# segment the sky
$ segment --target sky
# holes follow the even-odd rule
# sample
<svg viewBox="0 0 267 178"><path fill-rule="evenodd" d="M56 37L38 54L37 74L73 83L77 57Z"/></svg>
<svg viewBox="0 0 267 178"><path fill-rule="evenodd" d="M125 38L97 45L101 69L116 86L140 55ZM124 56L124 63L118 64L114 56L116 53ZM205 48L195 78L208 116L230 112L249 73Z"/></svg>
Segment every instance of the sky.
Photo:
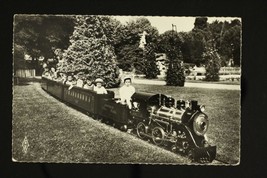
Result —
<svg viewBox="0 0 267 178"><path fill-rule="evenodd" d="M161 34L168 30L172 30L172 24L175 25L176 25L177 31L178 32L182 32L180 31L186 32L191 31L194 26L195 17L185 17L165 16L114 16L117 20L121 21L121 23L125 24L130 20L135 20L136 18L143 17L147 18L151 23L151 25L157 28L160 34ZM208 17L208 23L211 23L216 20L221 21L230 21L237 18L241 21L241 18L235 17Z"/></svg>

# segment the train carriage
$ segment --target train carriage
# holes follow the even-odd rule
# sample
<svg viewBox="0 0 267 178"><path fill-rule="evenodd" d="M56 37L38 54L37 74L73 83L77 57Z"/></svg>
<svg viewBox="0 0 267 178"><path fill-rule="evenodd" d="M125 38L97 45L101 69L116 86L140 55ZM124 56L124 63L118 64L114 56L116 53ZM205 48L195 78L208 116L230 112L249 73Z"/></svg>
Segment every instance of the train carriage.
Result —
<svg viewBox="0 0 267 178"><path fill-rule="evenodd" d="M64 99L63 100L93 115L96 113L97 109L97 105L96 94L94 91L88 90L81 88L75 87L75 86L70 89L70 85L64 85L63 88L63 94Z"/></svg>
<svg viewBox="0 0 267 178"><path fill-rule="evenodd" d="M58 81L54 81L46 78L43 78L43 81L46 81L42 84L42 88L48 92L55 97L61 99L63 99L63 93L62 88L63 90L63 85L62 83Z"/></svg>
<svg viewBox="0 0 267 178"><path fill-rule="evenodd" d="M43 90L47 91L47 87L48 79L43 77L42 76L41 86Z"/></svg>
<svg viewBox="0 0 267 178"><path fill-rule="evenodd" d="M105 119L106 120L111 121L112 119L112 124L116 125L116 127L124 131L127 131L127 129L132 128L132 123L133 125L131 114L130 116L130 111L127 105L124 105L119 102L117 101L119 100L112 98L114 99L108 98L103 98L105 99L100 99L100 105L101 107L99 109L99 116Z"/></svg>

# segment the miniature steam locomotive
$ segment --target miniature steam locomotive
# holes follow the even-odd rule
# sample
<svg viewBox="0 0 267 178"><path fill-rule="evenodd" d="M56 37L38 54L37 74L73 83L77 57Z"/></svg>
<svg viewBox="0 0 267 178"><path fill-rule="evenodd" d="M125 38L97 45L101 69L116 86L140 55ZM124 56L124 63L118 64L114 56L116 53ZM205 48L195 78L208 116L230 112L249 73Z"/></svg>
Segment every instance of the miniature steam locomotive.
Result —
<svg viewBox="0 0 267 178"><path fill-rule="evenodd" d="M161 94L144 93L138 92L134 93L132 97L132 109L130 109L125 105L123 105L118 102L119 98L114 98L114 91L108 91L108 94L97 94L93 91L81 88L73 87L70 91L68 85L55 81L43 78L42 87L47 92L61 100L70 104L86 112L95 119L101 120L114 126L124 131L130 129L134 131L139 138L151 140L154 144L168 149L176 153L188 155L190 159L196 162L205 163L212 162L216 156L216 146L210 146L205 137L205 133L207 132L209 124L208 116L204 113L205 107L204 105L198 105L198 101L188 101L180 100L176 101L171 97Z"/></svg>

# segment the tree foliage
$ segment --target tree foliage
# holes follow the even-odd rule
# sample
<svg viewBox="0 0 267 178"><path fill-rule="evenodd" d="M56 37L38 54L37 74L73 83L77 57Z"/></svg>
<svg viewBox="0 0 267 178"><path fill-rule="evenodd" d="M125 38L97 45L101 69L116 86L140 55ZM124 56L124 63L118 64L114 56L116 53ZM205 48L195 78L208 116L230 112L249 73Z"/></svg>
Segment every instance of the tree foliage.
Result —
<svg viewBox="0 0 267 178"><path fill-rule="evenodd" d="M120 27L121 34L120 32L119 34L118 41L116 41L115 47L115 51L117 56L118 62L118 66L124 70L125 71L130 71L135 70L137 74L138 73L146 73L147 68L152 66L148 66L152 61L151 57L155 51L153 50L148 53L152 55L147 55L145 51L142 50L144 49L139 48L139 44L141 36L141 35L145 30L147 34L145 37L147 45L148 44L152 44L149 48L156 46L153 44L156 44L158 35L158 31L155 27L151 26L151 24L148 19L144 18L138 18L138 19L127 22L127 24ZM145 58L149 56L149 60ZM146 77L150 77L152 76L148 76Z"/></svg>
<svg viewBox="0 0 267 178"><path fill-rule="evenodd" d="M102 78L106 84L106 87L113 87L119 85L120 78L119 80L118 75L119 77L118 69L116 65L116 56L112 44L112 40L109 38L107 36L106 24L104 23L108 18L104 16L77 16L76 19L77 20L74 32L70 38L70 45L66 51L62 54L62 58L58 64L58 71L66 73L73 73L75 74L80 73L85 75L91 79Z"/></svg>
<svg viewBox="0 0 267 178"><path fill-rule="evenodd" d="M222 41L220 51L221 55L227 58L227 59L233 59L234 63L234 65L239 66L240 66L240 56L241 34L241 26L233 26L223 34L221 41ZM228 61L230 60L226 60Z"/></svg>
<svg viewBox="0 0 267 178"><path fill-rule="evenodd" d="M34 58L37 58L41 56L45 57L45 59L51 58L55 56L54 49L58 48L65 49L69 46L69 37L73 30L74 24L74 20L72 16L65 16L43 15L16 15L14 18L14 43L18 45L23 46L25 53L29 55Z"/></svg>
<svg viewBox="0 0 267 178"><path fill-rule="evenodd" d="M184 73L184 69L182 65L183 57L181 51L181 47L184 42L183 40L184 40L180 33L178 33L175 31L166 31L166 32L159 36L158 51L161 52L166 53L167 58L169 63L168 62L168 67L166 77L166 83L167 85L178 86L184 86L185 78Z"/></svg>
<svg viewBox="0 0 267 178"><path fill-rule="evenodd" d="M226 21L222 22L217 21L217 20L209 24L206 17L197 17L195 20L194 27L191 31L187 32L179 32L179 35L182 37L181 50L184 62L189 63L195 63L197 66L204 65L206 62L202 55L207 52L208 46L209 41L213 41L215 46L214 47L217 51L217 52L221 57L221 65L225 66L228 64L229 60L233 59L235 66L240 66L240 56L241 34L241 23L239 19L235 19L230 22ZM165 45L163 44L159 44L160 46Z"/></svg>
<svg viewBox="0 0 267 178"><path fill-rule="evenodd" d="M184 86L185 80L184 69L182 61L182 56L180 51L177 56L171 54L167 57L169 57L169 63L166 76L166 85L173 86Z"/></svg>
<svg viewBox="0 0 267 178"><path fill-rule="evenodd" d="M146 78L148 79L152 79L157 78L157 75L159 75L159 70L156 63L155 49L155 45L154 45L151 43L150 43L146 45L144 53L145 62L144 63L144 71L143 69Z"/></svg>
<svg viewBox="0 0 267 178"><path fill-rule="evenodd" d="M213 45L212 42L208 42L211 43L207 48L206 52L203 55L204 60L205 58L206 63L205 67L206 71L205 76L205 80L210 81L218 81L219 79L219 71L221 66L221 62L220 57L217 51L214 47L214 43Z"/></svg>
<svg viewBox="0 0 267 178"><path fill-rule="evenodd" d="M55 57L54 51L56 48L65 49L69 46L69 37L73 30L74 22L72 16L65 16L43 15L14 15L14 38L13 42L14 58L14 69L29 68L35 68L37 74L41 72L41 67L39 62L37 59L42 56L45 62L47 59ZM30 55L33 60L31 61L24 61L24 54Z"/></svg>

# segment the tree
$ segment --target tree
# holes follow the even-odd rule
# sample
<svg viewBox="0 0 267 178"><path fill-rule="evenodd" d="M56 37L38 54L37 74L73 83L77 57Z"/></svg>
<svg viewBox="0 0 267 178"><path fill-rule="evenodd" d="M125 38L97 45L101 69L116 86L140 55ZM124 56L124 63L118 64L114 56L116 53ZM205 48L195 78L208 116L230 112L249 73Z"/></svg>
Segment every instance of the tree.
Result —
<svg viewBox="0 0 267 178"><path fill-rule="evenodd" d="M30 55L33 59L32 63L31 68L38 68L39 66L37 59L42 56L44 57L44 61L47 61L47 59L55 57L54 51L56 48L65 49L69 46L69 37L73 30L74 22L72 16L66 16L44 15L15 15L14 18L14 63L17 67L23 64L18 60L24 59L24 55L26 54ZM23 51L18 53L16 52L23 50Z"/></svg>
<svg viewBox="0 0 267 178"><path fill-rule="evenodd" d="M144 73L146 78L148 79L152 79L157 78L157 75L159 75L159 70L156 63L155 50L155 46L152 44L150 43L146 45L144 53L145 62L144 63Z"/></svg>
<svg viewBox="0 0 267 178"><path fill-rule="evenodd" d="M205 58L206 63L205 67L206 71L205 76L205 80L210 81L218 81L219 79L219 71L221 66L221 62L220 57L217 51L214 46L214 42L208 42L210 43L208 47L207 48L206 52L203 55L204 60Z"/></svg>
<svg viewBox="0 0 267 178"><path fill-rule="evenodd" d="M207 23L208 19L207 17L196 17L195 20L194 25L194 29L206 30L208 26L208 21Z"/></svg>
<svg viewBox="0 0 267 178"><path fill-rule="evenodd" d="M171 53L174 53L174 56L176 56L180 55L180 51L177 49L180 49L183 43L183 39L180 33L178 33L175 31L169 30L160 35L158 40L158 44L157 52L164 53L168 54L167 55Z"/></svg>
<svg viewBox="0 0 267 178"><path fill-rule="evenodd" d="M171 54L169 54L169 63L166 76L166 85L173 86L184 86L185 79L184 70L182 63L182 56L180 51L178 56L175 56Z"/></svg>
<svg viewBox="0 0 267 178"><path fill-rule="evenodd" d="M235 65L240 66L240 54L241 36L241 26L239 26L238 25L230 28L226 31L222 37L221 54L229 59L233 59Z"/></svg>
<svg viewBox="0 0 267 178"><path fill-rule="evenodd" d="M193 59L191 57L191 45L190 41L191 37L189 33L185 32L180 32L178 33L181 38L182 38L181 51L183 57L183 61L186 63L193 63Z"/></svg>
<svg viewBox="0 0 267 178"><path fill-rule="evenodd" d="M69 45L69 37L73 31L74 21L73 16L65 16L43 15L16 15L14 19L15 24L14 27L14 43L24 46L27 54L34 58L37 58L41 56L48 58L54 57L54 49L57 48L66 49Z"/></svg>
<svg viewBox="0 0 267 178"><path fill-rule="evenodd" d="M169 62L166 77L166 83L167 85L180 86L184 86L185 78L183 65L182 67L183 57L181 51L181 47L183 43L183 39L181 35L175 31L171 30L173 31L167 31L161 35L160 36L158 46L158 50L161 52L166 53L167 58Z"/></svg>
<svg viewBox="0 0 267 178"><path fill-rule="evenodd" d="M146 41L146 43L156 44L157 39L158 35L158 31L155 27L151 26L151 24L148 19L144 18L138 18L138 19L130 21L125 25L120 27L119 39L115 45L115 51L117 56L118 62L118 66L125 71L131 71L135 69L136 73L144 73L146 69L148 63L145 62L145 55L143 51L143 49L139 48L139 44L141 36L141 35L145 30L147 34L145 37Z"/></svg>
<svg viewBox="0 0 267 178"><path fill-rule="evenodd" d="M230 59L233 59L236 66L240 66L240 55L241 35L241 23L239 19L234 19L230 23L226 21L222 22L215 21L210 24L209 25L209 29L212 34L212 38L214 39L215 43L215 47L218 51L219 55L220 53L222 65L227 65Z"/></svg>
<svg viewBox="0 0 267 178"><path fill-rule="evenodd" d="M196 19L195 17L194 27L191 32L189 32L190 37L192 37L189 40L189 44L191 51L191 59L192 63L194 63L198 66L205 63L203 60L202 56L205 51L207 45L207 41L211 39L211 34L208 28L208 21L207 23L208 18L206 17L197 17Z"/></svg>
<svg viewBox="0 0 267 178"><path fill-rule="evenodd" d="M119 85L120 79L118 78L119 74L118 69L116 65L116 56L113 47L110 42L111 40L107 38L104 28L105 24L102 20L106 16L77 16L76 19L77 20L74 32L70 38L71 45L64 52L61 59L58 64L58 71L66 73L75 73L73 74L81 73L92 79L102 78L106 84L106 87L114 87Z"/></svg>

